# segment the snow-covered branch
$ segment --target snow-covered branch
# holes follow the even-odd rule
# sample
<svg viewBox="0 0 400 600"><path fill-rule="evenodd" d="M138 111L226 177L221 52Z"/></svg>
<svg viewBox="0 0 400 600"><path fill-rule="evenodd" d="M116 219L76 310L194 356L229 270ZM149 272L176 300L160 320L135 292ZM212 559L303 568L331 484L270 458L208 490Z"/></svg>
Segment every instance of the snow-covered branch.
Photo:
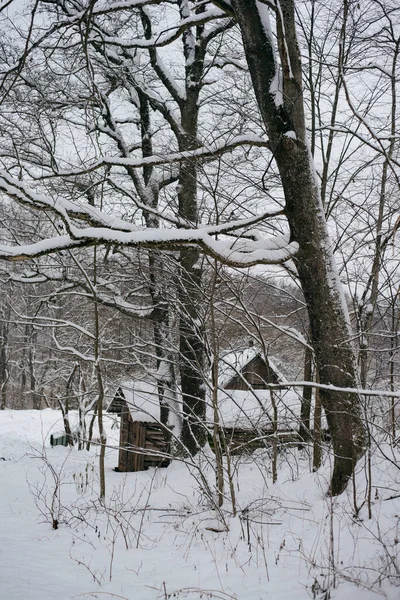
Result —
<svg viewBox="0 0 400 600"><path fill-rule="evenodd" d="M266 215L262 215L255 218L243 220L216 226L210 226L192 229L169 230L165 229L149 228L132 232L118 231L102 227L90 227L81 229L71 224L70 228L73 236L64 235L47 238L32 244L17 246L0 245L0 259L14 261L25 260L63 250L96 245L119 245L132 247L153 248L172 250L180 249L186 246L197 246L206 254L231 266L246 267L258 264L282 264L291 258L297 250L297 244L284 235L253 239L242 237L227 240L215 239L213 236L227 234L234 230L246 228L257 221L264 219ZM275 216L282 213L270 213L269 216Z"/></svg>
<svg viewBox="0 0 400 600"><path fill-rule="evenodd" d="M322 390L328 390L329 392L346 393L354 393L360 396L395 398L400 398L400 391L378 390L359 388L343 387L318 383L309 381L285 381L284 383L272 384L266 384L270 390L289 389L299 387L310 387Z"/></svg>
<svg viewBox="0 0 400 600"><path fill-rule="evenodd" d="M105 227L118 230L127 231L136 231L136 226L111 215L108 215L95 207L88 205L84 205L65 199L54 199L35 192L20 180L13 177L6 171L0 169L0 190L20 204L39 211L46 211L51 212L62 219L62 220L69 228L69 220L70 218L82 221L94 227Z"/></svg>
<svg viewBox="0 0 400 600"><path fill-rule="evenodd" d="M184 31L192 27L205 24L216 19L226 18L226 13L215 7L198 14L193 15L181 20L175 25L168 30L159 33L148 39L142 38L137 38L129 40L125 38L100 35L93 35L90 41L95 42L100 42L106 44L130 49L139 48L148 48L163 47L169 45L180 37Z"/></svg>
<svg viewBox="0 0 400 600"><path fill-rule="evenodd" d="M102 167L107 167L142 168L146 166L160 166L168 164L180 163L189 160L204 160L213 158L232 151L236 148L242 146L249 146L269 148L269 142L263 138L253 135L240 135L234 137L229 143L223 142L214 144L193 150L155 156L141 158L137 158L110 157L106 156L91 165L81 169L73 169L66 171L59 172L55 175L46 176L45 178L62 177L69 177L87 174L97 170Z"/></svg>

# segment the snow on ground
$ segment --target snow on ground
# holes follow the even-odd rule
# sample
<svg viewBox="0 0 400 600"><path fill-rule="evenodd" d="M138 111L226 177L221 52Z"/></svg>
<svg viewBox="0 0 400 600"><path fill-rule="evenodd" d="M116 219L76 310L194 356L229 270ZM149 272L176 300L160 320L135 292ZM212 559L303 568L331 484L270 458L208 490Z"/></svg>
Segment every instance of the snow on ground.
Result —
<svg viewBox="0 0 400 600"><path fill-rule="evenodd" d="M329 463L317 474L310 474L307 452L291 449L280 456L278 483L272 486L268 453L259 451L252 457L234 458L238 514L233 518L229 499L218 519L206 488L214 482L210 451L191 465L176 461L167 469L125 474L116 473L118 430L111 427L115 419L107 418L109 448L106 457L107 497L103 505L98 502L97 446L88 452L60 447L50 448L49 435L62 429L59 411L0 411L0 495L0 599L5 600L45 600L81 598L144 600L168 599L273 600L333 599L344 600L383 598L397 600L400 595L400 458L385 443L374 454L372 463L372 519L368 519L367 504L362 505L365 495L365 464L359 466L357 477L357 516L351 487L340 498L332 500L326 496ZM51 528L52 517L60 522L57 530Z"/></svg>

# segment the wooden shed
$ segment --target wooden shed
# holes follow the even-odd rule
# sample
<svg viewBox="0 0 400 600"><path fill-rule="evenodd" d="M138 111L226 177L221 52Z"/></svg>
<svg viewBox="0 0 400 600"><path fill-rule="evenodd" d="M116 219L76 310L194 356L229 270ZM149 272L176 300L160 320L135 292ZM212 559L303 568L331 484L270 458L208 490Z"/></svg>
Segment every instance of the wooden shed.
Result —
<svg viewBox="0 0 400 600"><path fill-rule="evenodd" d="M167 467L170 461L168 457L169 445L165 438L165 428L160 422L160 411L157 387L155 383L144 381L126 381L119 386L109 407L106 412L120 415L121 419L120 431L119 456L118 465L115 470L119 472L138 471L145 470L151 467Z"/></svg>
<svg viewBox="0 0 400 600"><path fill-rule="evenodd" d="M297 431L301 405L301 394L295 389L270 390L269 384L285 383L286 379L273 359L265 357L260 348L252 345L225 354L220 357L219 370L220 374L218 396L219 418L228 445L232 451L248 451L267 446L278 436L280 443L299 441ZM212 420L211 410L208 421Z"/></svg>

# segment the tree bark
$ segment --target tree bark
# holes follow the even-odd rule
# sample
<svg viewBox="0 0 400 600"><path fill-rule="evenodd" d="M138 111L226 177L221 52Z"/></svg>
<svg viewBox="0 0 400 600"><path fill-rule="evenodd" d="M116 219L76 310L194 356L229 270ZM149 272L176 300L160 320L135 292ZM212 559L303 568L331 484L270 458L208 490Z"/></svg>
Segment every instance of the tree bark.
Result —
<svg viewBox="0 0 400 600"><path fill-rule="evenodd" d="M176 444L176 439L180 437L181 423L181 417L179 404L177 396L177 386L174 368L174 360L173 345L171 337L171 313L170 300L167 293L168 280L165 262L166 258L163 254L155 250L150 250L148 254L149 274L149 289L153 305L152 322L157 361L157 373L158 393L160 405L160 421L164 427L164 436L170 446L170 451L174 451ZM143 157L153 156L152 133L149 100L142 92L138 90L140 113L142 152ZM143 180L147 190L151 190L150 200L152 209L157 210L159 199L159 187L150 181L153 175L153 166L143 166ZM153 211L143 211L147 227L160 227L159 218ZM146 38L151 38L151 31L150 22L144 18L144 26Z"/></svg>
<svg viewBox="0 0 400 600"><path fill-rule="evenodd" d="M205 388L203 382L204 341L200 324L201 286L201 267L199 267L199 250L194 248L183 250L180 254L180 280L178 284L180 305L180 365L183 411L184 416L182 428L181 440L186 450L193 456L206 443L207 435L204 423L206 415L205 402ZM184 132L178 139L180 153L198 147L197 137L198 131L199 97L203 74L206 45L203 36L203 26L198 26L195 34L190 28L183 33L183 41L186 64L185 69L185 99L180 102L181 125ZM197 194L197 165L195 160L189 160L181 163L178 187L178 196L179 216L189 224L194 225L198 219ZM185 18L189 15L187 0L178 0L181 17ZM199 11L205 10L199 6Z"/></svg>
<svg viewBox="0 0 400 600"><path fill-rule="evenodd" d="M321 383L339 387L358 388L358 376L352 344L347 310L334 264L325 218L313 163L306 136L300 55L296 37L293 0L281 0L276 11L277 33L280 68L274 47L274 40L268 25L267 5L255 0L232 0L232 5L241 30L247 61L261 115L269 136L269 143L278 167L285 196L285 212L290 226L291 236L299 245L296 262L299 277L308 308L311 336ZM363 454L365 447L365 429L361 415L361 398L356 392L337 392L323 388L320 394L331 434L334 454L334 466L330 490L333 495L340 494L345 488L358 458Z"/></svg>
<svg viewBox="0 0 400 600"><path fill-rule="evenodd" d="M9 323L8 321L9 317L9 307L2 309L0 314L4 320L0 324L0 410L5 410L7 403L7 385L9 377L8 364L8 345Z"/></svg>

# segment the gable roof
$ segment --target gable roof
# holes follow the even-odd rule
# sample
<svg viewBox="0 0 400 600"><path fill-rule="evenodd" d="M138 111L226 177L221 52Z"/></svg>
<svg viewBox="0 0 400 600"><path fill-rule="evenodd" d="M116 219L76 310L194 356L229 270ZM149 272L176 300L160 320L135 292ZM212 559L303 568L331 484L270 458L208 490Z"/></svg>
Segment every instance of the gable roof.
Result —
<svg viewBox="0 0 400 600"><path fill-rule="evenodd" d="M243 348L228 352L221 355L219 362L219 387L224 388L231 382L233 378L241 374L247 365L252 362L255 358L259 357L268 367L280 383L284 383L287 381L285 377L278 368L275 361L269 357L265 357L260 347L256 346L250 346Z"/></svg>
<svg viewBox="0 0 400 600"><path fill-rule="evenodd" d="M132 417L133 421L148 422L160 422L160 416L159 396L156 382L140 380L126 380L119 385L113 399L106 412L121 414L122 409L126 406Z"/></svg>
<svg viewBox="0 0 400 600"><path fill-rule="evenodd" d="M219 373L218 405L220 422L224 427L243 429L271 428L274 413L270 389L264 389L270 381L286 384L287 380L273 359L266 357L260 347L254 345L222 354L219 363ZM301 403L301 395L297 389L275 390L272 395L277 407L278 430L295 428L299 419ZM248 378L248 374L254 369L257 358L267 368L264 376L269 379L260 379L259 384L253 387ZM212 410L208 407L208 422L212 421ZM238 384L242 380L246 385L239 389Z"/></svg>

